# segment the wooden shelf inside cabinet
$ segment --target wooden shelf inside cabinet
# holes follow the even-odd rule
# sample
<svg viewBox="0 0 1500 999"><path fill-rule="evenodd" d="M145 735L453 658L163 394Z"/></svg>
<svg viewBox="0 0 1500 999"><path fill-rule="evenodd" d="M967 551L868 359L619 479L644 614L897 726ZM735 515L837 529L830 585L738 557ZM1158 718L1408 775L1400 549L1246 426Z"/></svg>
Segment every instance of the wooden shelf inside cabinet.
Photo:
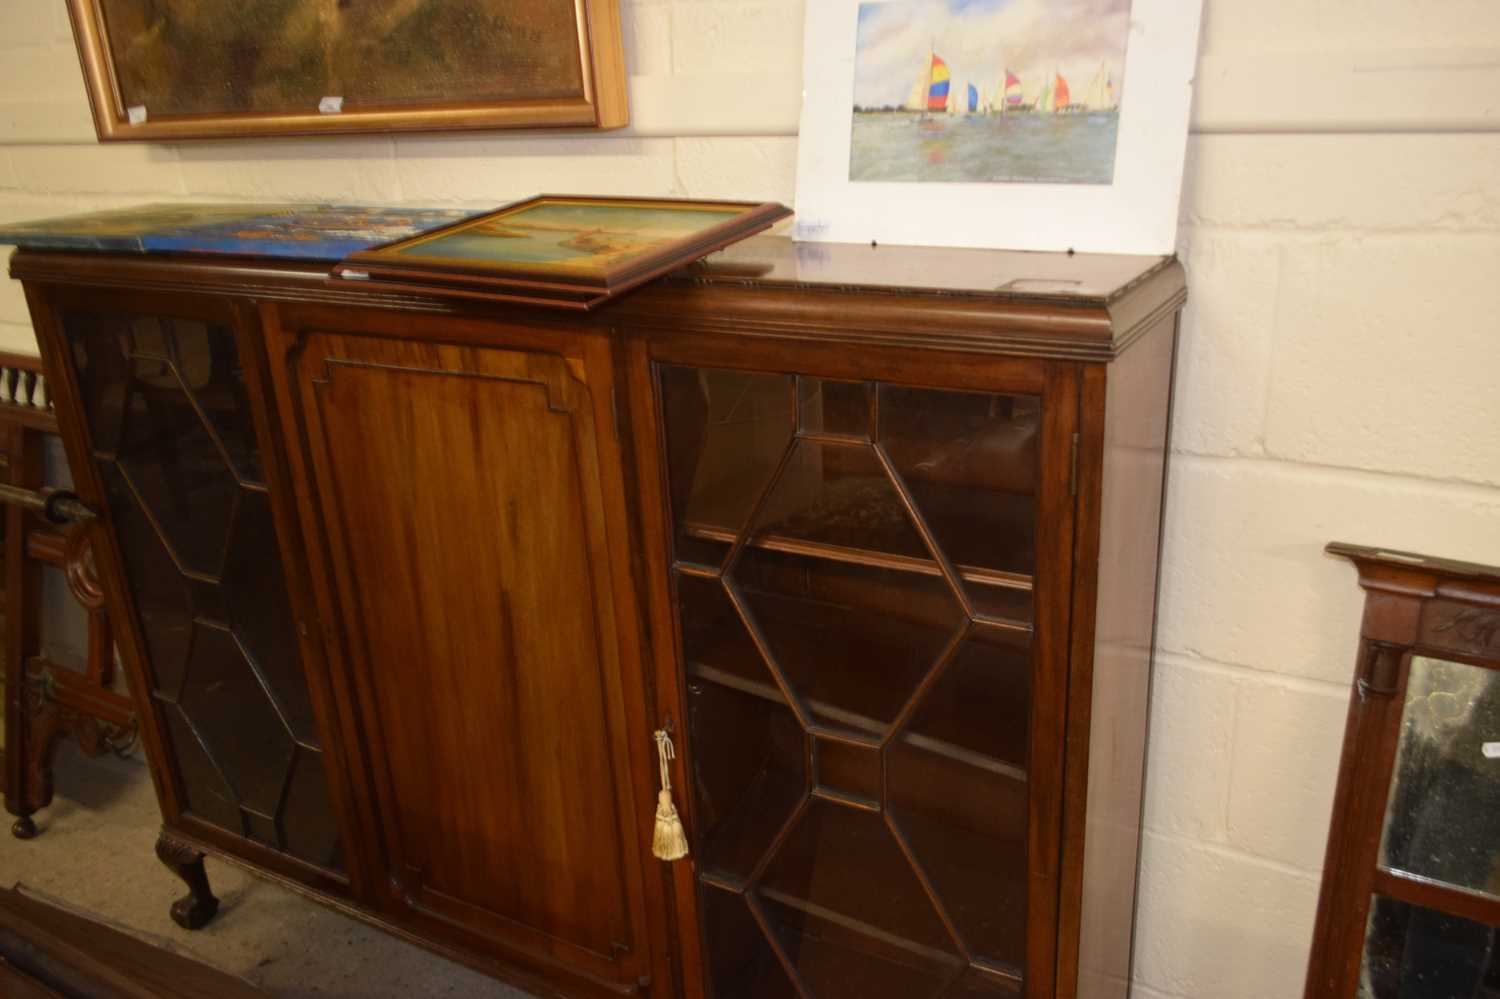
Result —
<svg viewBox="0 0 1500 999"><path fill-rule="evenodd" d="M971 750L951 742L915 733L903 732L897 739L905 744L1021 784L1027 781L1025 769L1015 763ZM787 704L779 688L773 684L748 679L738 672L691 662L687 664L687 674L693 678L717 684L783 706ZM809 700L806 706L817 715L837 721L868 735L872 744L877 743L887 726L868 716L839 708L826 702Z"/></svg>
<svg viewBox="0 0 1500 999"><path fill-rule="evenodd" d="M882 552L877 549L827 544L774 533L764 533L751 538L747 543L756 548L846 563L939 577L943 575L942 569L936 561ZM1017 611L1026 612L1029 596L1033 588L1033 578L1028 574L968 565L955 565L954 569L963 581L1016 592ZM737 538L737 532L729 528L701 522L690 522L685 525L686 532L694 538L730 545ZM679 566L686 571L694 571L696 567L688 563ZM1017 628L1030 627L1014 621Z"/></svg>

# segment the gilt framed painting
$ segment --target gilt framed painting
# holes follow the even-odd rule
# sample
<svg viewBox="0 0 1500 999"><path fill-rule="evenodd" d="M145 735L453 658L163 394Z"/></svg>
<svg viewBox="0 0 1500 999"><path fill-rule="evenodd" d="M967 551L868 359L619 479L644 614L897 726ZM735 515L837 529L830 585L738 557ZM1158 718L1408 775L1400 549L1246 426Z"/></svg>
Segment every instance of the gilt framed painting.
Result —
<svg viewBox="0 0 1500 999"><path fill-rule="evenodd" d="M587 310L637 286L766 229L792 212L778 203L542 195L497 210L349 256L333 269L331 279L347 286L351 281L375 291L396 291Z"/></svg>
<svg viewBox="0 0 1500 999"><path fill-rule="evenodd" d="M618 0L67 0L99 140L184 140L188 139L351 132L556 127L613 128L628 122Z"/></svg>
<svg viewBox="0 0 1500 999"><path fill-rule="evenodd" d="M1166 253L1174 244L1202 0L825 0L807 6L803 116L800 130L796 237L800 239L1107 252Z"/></svg>

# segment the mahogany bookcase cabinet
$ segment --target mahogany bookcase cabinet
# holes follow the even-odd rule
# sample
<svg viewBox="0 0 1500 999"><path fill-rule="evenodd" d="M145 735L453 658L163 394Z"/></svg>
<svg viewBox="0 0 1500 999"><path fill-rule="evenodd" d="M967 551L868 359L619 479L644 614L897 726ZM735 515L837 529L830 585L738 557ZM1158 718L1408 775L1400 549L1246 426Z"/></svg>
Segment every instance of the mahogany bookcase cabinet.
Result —
<svg viewBox="0 0 1500 999"><path fill-rule="evenodd" d="M104 514L98 551L165 820L159 854L192 888L173 913L188 926L214 914L201 854L237 861L362 918L545 995L863 999L1124 996L1128 983L1171 374L1185 278L1174 259L807 245L767 237L751 240L585 315L336 286L323 267L258 259L18 252L11 273L24 282L81 496ZM671 865L652 859L657 728L676 737L672 778L693 854Z"/></svg>

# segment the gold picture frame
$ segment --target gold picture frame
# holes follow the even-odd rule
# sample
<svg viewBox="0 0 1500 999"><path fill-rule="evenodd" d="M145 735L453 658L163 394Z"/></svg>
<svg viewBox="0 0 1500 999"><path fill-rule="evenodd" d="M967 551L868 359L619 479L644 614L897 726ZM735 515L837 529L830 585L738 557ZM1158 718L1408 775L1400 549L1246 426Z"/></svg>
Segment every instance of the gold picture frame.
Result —
<svg viewBox="0 0 1500 999"><path fill-rule="evenodd" d="M541 195L368 250L353 252L331 270L330 282L382 292L413 292L448 297L529 304L589 311L642 284L768 228L793 213L779 203L558 195Z"/></svg>
<svg viewBox="0 0 1500 999"><path fill-rule="evenodd" d="M152 141L379 132L527 128L618 128L629 122L618 0L464 0L462 14L490 28L490 37L514 45L510 54L473 51L482 34L463 36L468 46L431 44L435 32L457 33L453 0L390 0L348 7L363 18L346 29L338 22L346 5L333 0L293 0L280 6L289 31L281 38L255 38L265 23L225 12L246 10L243 0L66 0L99 141ZM449 76L381 73L382 68L409 69L400 63L402 37L411 38L405 54L435 62L434 52L452 64L455 52L468 51L470 63ZM359 35L372 19L371 6L397 29ZM481 80L489 93L461 92L490 66L500 67ZM392 78L413 82L408 92L390 93ZM342 50L349 73L337 72L336 55ZM217 39L234 58L220 57L212 45ZM527 30L505 33L510 23L521 23ZM415 22L425 32L420 36L408 31Z"/></svg>

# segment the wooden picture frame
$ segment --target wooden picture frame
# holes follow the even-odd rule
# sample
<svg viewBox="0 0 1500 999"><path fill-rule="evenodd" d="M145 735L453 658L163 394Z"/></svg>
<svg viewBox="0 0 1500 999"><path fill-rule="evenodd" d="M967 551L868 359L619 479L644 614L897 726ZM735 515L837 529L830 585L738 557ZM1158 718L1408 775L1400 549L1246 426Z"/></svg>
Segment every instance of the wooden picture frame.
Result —
<svg viewBox="0 0 1500 999"><path fill-rule="evenodd" d="M99 141L172 141L192 139L383 132L556 127L606 129L628 125L629 118L618 0L571 0L575 32L554 34L569 47L552 51L556 59L570 59L576 51L578 77L560 95L475 98L474 94L454 93L438 101L360 99L357 94L327 95L306 100L306 107L234 110L215 109L154 112L124 80L112 46L107 11L116 0L66 0ZM310 5L326 0L303 0Z"/></svg>
<svg viewBox="0 0 1500 999"><path fill-rule="evenodd" d="M344 287L357 286L386 291L414 291L463 298L545 305L585 311L659 276L766 229L793 213L778 203L541 195L369 250L352 253L333 269L330 280ZM645 212L689 217L699 213L713 218L700 227L672 226L652 231L644 215L629 229L633 215ZM548 261L517 252L505 256L512 237L523 247L535 240L540 247L548 238L567 255ZM415 252L422 247L435 247L455 236L488 228L471 238L480 245L458 257L454 252ZM541 207L575 213L567 219L513 221ZM483 255L492 239L496 255ZM601 218L590 221L588 212L597 211Z"/></svg>

